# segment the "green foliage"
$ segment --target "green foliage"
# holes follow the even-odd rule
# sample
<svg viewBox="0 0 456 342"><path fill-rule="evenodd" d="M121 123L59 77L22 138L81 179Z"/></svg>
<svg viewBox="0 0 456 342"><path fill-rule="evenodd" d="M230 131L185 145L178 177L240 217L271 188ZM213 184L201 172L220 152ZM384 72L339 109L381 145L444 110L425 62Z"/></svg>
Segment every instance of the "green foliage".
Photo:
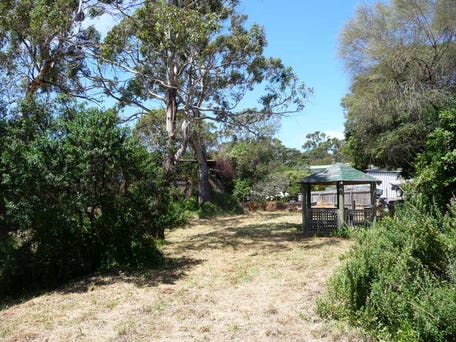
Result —
<svg viewBox="0 0 456 342"><path fill-rule="evenodd" d="M151 151L159 151L164 154L166 143L166 132L165 123L162 119L164 114L162 110L154 110L147 113L141 117L136 124L134 130L134 134L139 137L141 143L145 146Z"/></svg>
<svg viewBox="0 0 456 342"><path fill-rule="evenodd" d="M247 180L252 184L264 178L270 171L270 162L275 159L273 147L270 140L266 139L260 139L258 140L247 140L233 143L225 149L225 153L233 160L236 171L237 178Z"/></svg>
<svg viewBox="0 0 456 342"><path fill-rule="evenodd" d="M345 239L351 238L355 236L357 231L355 227L345 226L341 227L343 228L336 229L332 231L331 232L331 236L337 237Z"/></svg>
<svg viewBox="0 0 456 342"><path fill-rule="evenodd" d="M210 202L203 202L200 206L198 212L198 217L201 218L209 218L217 216L220 214L218 208L214 203Z"/></svg>
<svg viewBox="0 0 456 342"><path fill-rule="evenodd" d="M84 54L81 47L89 42L93 45L100 37L93 27L86 25L79 25L84 16L78 13L78 1L70 1L58 0L54 1L40 0L19 0L17 1L0 1L0 8L0 44L2 48L0 54L0 77L1 83L0 87L6 89L1 93L5 98L10 97L8 102L13 108L18 101L32 95L44 93L48 95L53 92L69 94L82 93L85 85L78 79L88 72Z"/></svg>
<svg viewBox="0 0 456 342"><path fill-rule="evenodd" d="M414 203L410 203L396 213L395 217L384 219L372 229L359 232L357 236L357 243L347 256L342 266L330 280L328 293L318 301L318 309L322 315L350 321L363 327L381 339L403 341L448 341L456 339L456 325L454 319L456 312L456 279L455 275L456 247L456 202L445 216L425 206L420 199Z"/></svg>
<svg viewBox="0 0 456 342"><path fill-rule="evenodd" d="M299 188L296 181L306 175L305 166L302 159L302 155L298 150L285 147L279 140L265 137L260 139L249 139L233 142L225 147L221 154L230 158L233 162L236 172L236 177L233 194L239 201L244 201L251 195L252 190L264 200L267 196L277 196L280 192L284 193L287 192L295 194L299 192Z"/></svg>
<svg viewBox="0 0 456 342"><path fill-rule="evenodd" d="M235 197L224 193L214 192L212 202L205 202L200 205L197 211L198 216L201 218L209 218L217 216L232 215L236 215L243 214L244 210Z"/></svg>
<svg viewBox="0 0 456 342"><path fill-rule="evenodd" d="M306 141L303 146L304 151L302 157L308 165L320 165L331 164L335 162L345 162L346 157L343 153L343 149L344 141L336 138L331 138L324 133L318 131L306 135Z"/></svg>
<svg viewBox="0 0 456 342"><path fill-rule="evenodd" d="M239 179L239 178L235 180L234 185L233 195L238 201L243 202L247 201L251 195L252 190L248 180L244 179Z"/></svg>
<svg viewBox="0 0 456 342"><path fill-rule="evenodd" d="M349 93L343 100L343 105L346 111L346 134L348 149L356 167L363 168L370 164L386 167L401 168L406 172L413 172L413 164L418 153L422 152L428 135L438 124L436 116L438 110L445 107L453 95L456 85L455 78L447 75L454 75L456 68L456 47L454 43L456 8L451 0L434 1L430 0L414 1L397 0L385 2L375 2L358 7L352 20L348 21L340 36L340 53L347 67L353 74L353 81Z"/></svg>
<svg viewBox="0 0 456 342"><path fill-rule="evenodd" d="M39 130L34 129L37 124L28 119L20 119L6 122L7 127L0 159L1 180L0 217L0 292L4 295L30 289L41 289L55 286L68 279L97 270L120 266L144 267L156 264L162 259L155 245L154 238L163 236L164 229L184 222L181 213L170 198L160 175L160 167L151 154L135 140L127 130L118 126L116 112L80 109L69 110L59 119L55 120L48 116Z"/></svg>
<svg viewBox="0 0 456 342"><path fill-rule="evenodd" d="M320 314L348 320L365 328L382 340L403 341L456 341L456 279L455 275L456 245L456 204L453 199L456 179L455 129L456 113L454 106L442 112L451 102L456 85L453 75L456 71L454 38L455 31L455 8L450 1L412 1L398 0L385 3L380 2L359 7L354 19L348 22L341 35L341 53L348 67L354 75L350 93L342 100L347 112L346 135L348 148L357 167L364 167L371 163L383 166L400 167L409 172L416 170L416 186L413 190L420 194L396 212L394 217L385 218L372 229L357 233L357 244L348 255L343 265L329 283L329 292L319 302Z"/></svg>
<svg viewBox="0 0 456 342"><path fill-rule="evenodd" d="M283 172L287 175L287 177L289 182L288 185L286 192L287 192L291 195L295 195L301 192L301 187L298 181L304 178L309 175L309 173L308 169L302 166L298 166L293 169L295 170L288 170Z"/></svg>
<svg viewBox="0 0 456 342"><path fill-rule="evenodd" d="M416 190L423 194L426 198L428 203L435 202L442 210L456 194L455 192L456 186L456 103L450 108L439 113L439 126L430 133L424 151L419 157L416 166Z"/></svg>

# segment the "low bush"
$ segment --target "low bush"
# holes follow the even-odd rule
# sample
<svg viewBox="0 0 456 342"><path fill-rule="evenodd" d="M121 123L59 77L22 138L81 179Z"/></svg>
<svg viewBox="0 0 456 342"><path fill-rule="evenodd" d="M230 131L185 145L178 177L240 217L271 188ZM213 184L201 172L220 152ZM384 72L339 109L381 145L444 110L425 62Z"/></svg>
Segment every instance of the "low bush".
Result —
<svg viewBox="0 0 456 342"><path fill-rule="evenodd" d="M197 211L199 218L209 218L217 216L226 215L236 215L244 213L244 209L234 197L228 194L223 193L219 192L214 192L212 195L212 202L206 202L200 205Z"/></svg>
<svg viewBox="0 0 456 342"><path fill-rule="evenodd" d="M244 202L248 200L251 195L252 190L248 180L240 179L235 179L234 183L233 196L234 198L240 202Z"/></svg>
<svg viewBox="0 0 456 342"><path fill-rule="evenodd" d="M364 230L357 233L357 243L347 256L342 266L330 280L327 294L318 300L318 309L322 316L348 320L354 324L359 325L381 339L399 341L456 341L456 335L456 241L456 203L452 204L446 215L425 207L419 199L413 203L409 203L397 212L394 217L384 219L369 230Z"/></svg>
<svg viewBox="0 0 456 342"><path fill-rule="evenodd" d="M355 228L357 227L348 226L344 226L341 228L336 229L332 231L331 232L331 236L340 238L344 239L348 239L354 237L359 229Z"/></svg>

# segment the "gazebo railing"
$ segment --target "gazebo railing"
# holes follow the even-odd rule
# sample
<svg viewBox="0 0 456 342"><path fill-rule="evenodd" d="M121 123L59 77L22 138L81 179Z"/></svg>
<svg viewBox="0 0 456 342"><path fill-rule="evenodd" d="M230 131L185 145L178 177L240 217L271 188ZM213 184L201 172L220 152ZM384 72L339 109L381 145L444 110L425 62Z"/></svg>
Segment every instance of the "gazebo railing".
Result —
<svg viewBox="0 0 456 342"><path fill-rule="evenodd" d="M344 223L350 226L364 226L369 224L372 220L373 209L371 208L357 209L347 209L347 207L344 211Z"/></svg>
<svg viewBox="0 0 456 342"><path fill-rule="evenodd" d="M322 234L326 235L337 229L338 225L338 208L306 208L307 222L307 232L311 234ZM344 223L350 226L362 226L367 225L372 221L372 208L356 209L350 209L344 208Z"/></svg>
<svg viewBox="0 0 456 342"><path fill-rule="evenodd" d="M307 208L307 227L308 233L315 234L328 234L333 230L337 229L337 220L338 208Z"/></svg>

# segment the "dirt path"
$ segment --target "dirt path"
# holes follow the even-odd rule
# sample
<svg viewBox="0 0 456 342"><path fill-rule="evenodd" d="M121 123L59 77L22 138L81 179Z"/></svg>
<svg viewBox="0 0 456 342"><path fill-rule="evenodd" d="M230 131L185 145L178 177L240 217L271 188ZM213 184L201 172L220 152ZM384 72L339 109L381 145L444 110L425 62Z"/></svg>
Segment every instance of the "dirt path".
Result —
<svg viewBox="0 0 456 342"><path fill-rule="evenodd" d="M74 284L61 290L40 296L0 311L0 339L10 341L230 341L359 341L355 334L343 326L321 320L315 313L315 300L324 290L324 282L339 262L339 256L349 247L350 241L333 238L304 238L295 233L302 217L294 213L258 213L250 215L194 222L187 227L170 233L163 250L172 260L164 270L151 272L146 275L97 276Z"/></svg>

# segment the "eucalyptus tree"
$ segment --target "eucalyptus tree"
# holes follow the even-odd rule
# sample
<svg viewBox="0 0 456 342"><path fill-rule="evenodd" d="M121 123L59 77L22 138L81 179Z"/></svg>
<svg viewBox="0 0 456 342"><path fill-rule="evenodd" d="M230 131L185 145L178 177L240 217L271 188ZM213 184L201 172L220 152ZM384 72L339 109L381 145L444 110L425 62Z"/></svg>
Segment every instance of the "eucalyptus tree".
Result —
<svg viewBox="0 0 456 342"><path fill-rule="evenodd" d="M266 41L263 29L257 25L246 28L247 16L235 13L237 0L180 1L145 1L135 9L130 8L121 22L109 32L101 49L99 82L109 94L118 100L121 106L137 106L143 114L160 107L165 111L162 119L165 123L166 137L164 168L171 179L176 162L190 146L199 164L200 178L200 201L210 200L206 147L203 133L205 129L204 121L213 121L220 131L231 128L253 132L264 122L273 121L282 115L302 109L308 92L290 68L285 67L279 59L264 57ZM241 102L246 94L260 84L263 92L256 106L241 107Z"/></svg>
<svg viewBox="0 0 456 342"><path fill-rule="evenodd" d="M97 15L96 6L103 5L103 1L65 0L21 0L13 1L1 0L0 5L0 75L2 87L2 100L8 105L13 105L40 95L50 96L52 94L62 93L81 97L89 84L80 77L89 72L86 64L82 46L98 39L98 34L93 27L83 24L85 13L92 15Z"/></svg>
<svg viewBox="0 0 456 342"><path fill-rule="evenodd" d="M304 151L303 154L303 159L310 165L315 165L330 164L335 162L346 161L346 157L343 152L344 141L337 138L330 137L324 133L319 131L315 131L306 135L306 141L302 147Z"/></svg>
<svg viewBox="0 0 456 342"><path fill-rule="evenodd" d="M456 8L453 0L392 0L359 7L354 17L345 25L340 38L340 54L353 77L350 93L343 99L347 117L346 130L348 143L355 161L360 168L372 162L382 166L410 168L415 157L424 147L427 134L438 123L437 114L440 108L445 107L456 89Z"/></svg>

